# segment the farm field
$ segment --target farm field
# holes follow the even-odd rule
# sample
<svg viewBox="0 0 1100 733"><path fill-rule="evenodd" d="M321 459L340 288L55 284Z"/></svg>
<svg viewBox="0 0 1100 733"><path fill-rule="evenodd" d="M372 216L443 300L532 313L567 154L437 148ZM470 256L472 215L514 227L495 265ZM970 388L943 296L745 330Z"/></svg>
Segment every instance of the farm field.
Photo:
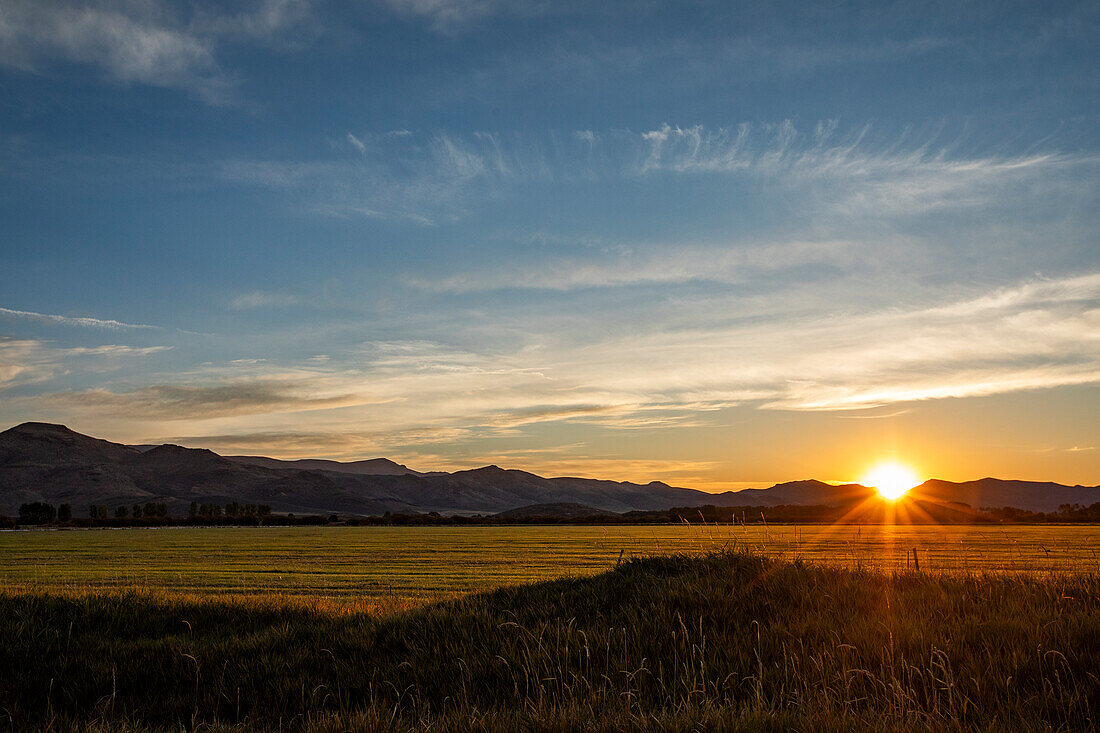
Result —
<svg viewBox="0 0 1100 733"><path fill-rule="evenodd" d="M308 607L145 593L0 593L0 669L20 671L0 678L0 728L31 730L147 733L174 731L308 731L317 733L444 730L517 731L881 731L1096 731L1099 696L1100 573L983 575L913 572L895 574L772 560L739 551L672 555L629 560L609 571L568 579L515 585L392 614L330 613Z"/></svg>
<svg viewBox="0 0 1100 733"><path fill-rule="evenodd" d="M787 560L799 559L848 568L906 570L914 547L922 569L936 573L987 572L1002 574L1095 573L1100 567L1100 532L1095 526L919 527L889 526L838 527L820 526L507 526L503 527L338 527L130 529L0 532L0 590L73 592L137 590L200 598L259 598L336 609L381 611L399 610L517 583L600 573L615 566L619 558L736 549Z"/></svg>

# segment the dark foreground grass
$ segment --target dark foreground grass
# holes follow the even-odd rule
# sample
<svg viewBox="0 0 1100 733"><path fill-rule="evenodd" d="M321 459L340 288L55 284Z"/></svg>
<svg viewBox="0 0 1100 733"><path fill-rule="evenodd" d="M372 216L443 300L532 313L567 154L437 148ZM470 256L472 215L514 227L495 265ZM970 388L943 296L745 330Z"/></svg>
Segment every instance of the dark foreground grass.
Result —
<svg viewBox="0 0 1100 733"><path fill-rule="evenodd" d="M116 731L158 729L461 730L1039 730L1092 730L1100 721L1100 576L1093 574L1028 578L891 575L779 562L738 553L633 560L604 575L508 588L386 617L308 612L300 607L176 600L147 594L66 596L25 594L0 596L0 724L16 729L44 728Z"/></svg>

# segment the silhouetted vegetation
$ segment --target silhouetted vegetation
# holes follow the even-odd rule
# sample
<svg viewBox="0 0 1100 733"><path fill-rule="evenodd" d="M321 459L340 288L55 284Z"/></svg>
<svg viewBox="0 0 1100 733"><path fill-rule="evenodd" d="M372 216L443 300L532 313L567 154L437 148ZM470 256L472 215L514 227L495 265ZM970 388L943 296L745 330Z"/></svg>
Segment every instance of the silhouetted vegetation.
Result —
<svg viewBox="0 0 1100 733"><path fill-rule="evenodd" d="M523 517L506 517L497 515L443 516L435 512L415 514L388 513L382 516L349 518L346 524L363 525L453 526L478 525L569 524L573 525L714 523L723 524L874 524L898 522L912 524L996 524L1089 523L1100 522L1100 502L1087 507L1076 505L1063 505L1058 512L1044 513L1009 508L976 510L966 504L913 501L906 504L873 503L860 511L850 506L833 507L821 505L741 506L734 507L709 505L695 507L678 507L657 511L634 511L621 514L603 514L584 517L529 516ZM898 506L906 507L904 512L898 510Z"/></svg>
<svg viewBox="0 0 1100 733"><path fill-rule="evenodd" d="M770 561L737 552L698 557L674 556L629 561L603 575L507 588L392 616L326 613L270 602L198 602L154 594L0 595L0 668L20 673L0 676L0 708L11 727L97 725L99 730L188 729L215 722L265 729L360 730L833 730L1093 730L1100 705L1100 576L1094 573L1046 578L888 574Z"/></svg>
<svg viewBox="0 0 1100 733"><path fill-rule="evenodd" d="M56 510L52 505L41 502L23 503L19 508L19 520L21 524L38 525L53 522L56 516Z"/></svg>
<svg viewBox="0 0 1100 733"><path fill-rule="evenodd" d="M408 514L388 512L380 516L350 517L314 515L273 514L269 505L233 502L223 504L191 502L188 517L171 517L166 503L156 502L126 506L91 505L88 519L73 518L70 504L63 504L56 508L47 503L35 502L21 505L18 524L30 526L54 523L77 527L182 526L317 526L327 524L417 526L534 525L560 524L579 525L715 523L722 524L878 524L887 523L952 525L991 524L1100 523L1100 501L1088 506L1063 504L1057 512L1035 512L1009 507L976 509L958 502L907 501L896 504L873 502L866 507L813 505L676 507L658 511L635 511L619 514L605 513L582 516L561 517L557 516L442 515L437 512ZM13 520L0 516L0 526L15 526Z"/></svg>

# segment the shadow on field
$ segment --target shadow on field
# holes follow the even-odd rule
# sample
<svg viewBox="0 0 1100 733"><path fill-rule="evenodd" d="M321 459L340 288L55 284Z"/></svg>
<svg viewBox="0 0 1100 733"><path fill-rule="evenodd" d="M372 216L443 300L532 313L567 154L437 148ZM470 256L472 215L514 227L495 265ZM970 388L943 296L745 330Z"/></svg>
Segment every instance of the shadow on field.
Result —
<svg viewBox="0 0 1100 733"><path fill-rule="evenodd" d="M19 731L31 728L118 730L172 729L449 730L1089 730L1100 722L1100 577L1096 573L1045 577L894 575L773 561L737 552L631 560L603 575L513 587L381 618L357 614L327 614L263 603L186 602L148 594L66 596L25 594L0 596L0 724Z"/></svg>

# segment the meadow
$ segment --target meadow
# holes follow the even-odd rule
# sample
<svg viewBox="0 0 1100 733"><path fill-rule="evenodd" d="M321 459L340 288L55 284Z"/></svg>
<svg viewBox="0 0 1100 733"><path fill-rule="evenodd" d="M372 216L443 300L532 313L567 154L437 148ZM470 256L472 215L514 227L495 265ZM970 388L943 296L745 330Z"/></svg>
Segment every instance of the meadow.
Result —
<svg viewBox="0 0 1100 733"><path fill-rule="evenodd" d="M0 589L76 592L111 590L145 590L197 597L268 597L320 607L378 611L405 608L511 584L598 573L612 568L621 559L650 555L742 549L762 556L868 569L903 570L911 566L914 547L922 570L937 572L1041 573L1100 569L1100 532L1092 525L983 527L975 526L866 526L862 527L730 525L696 525L670 526L371 527L177 528L0 532Z"/></svg>
<svg viewBox="0 0 1100 733"><path fill-rule="evenodd" d="M400 731L410 730L697 731L1085 731L1100 724L1100 536L1095 527L695 527L362 527L33 531L0 535L0 729L142 733L146 731ZM918 572L906 558L914 546L922 566Z"/></svg>
<svg viewBox="0 0 1100 733"><path fill-rule="evenodd" d="M1100 700L1100 574L982 575L871 571L775 560L729 552L634 559L594 576L511 586L393 614L333 613L261 599L227 601L132 591L74 594L0 593L0 724L15 730L165 731L170 730L402 731L407 730L702 731L1081 731L1097 729Z"/></svg>

